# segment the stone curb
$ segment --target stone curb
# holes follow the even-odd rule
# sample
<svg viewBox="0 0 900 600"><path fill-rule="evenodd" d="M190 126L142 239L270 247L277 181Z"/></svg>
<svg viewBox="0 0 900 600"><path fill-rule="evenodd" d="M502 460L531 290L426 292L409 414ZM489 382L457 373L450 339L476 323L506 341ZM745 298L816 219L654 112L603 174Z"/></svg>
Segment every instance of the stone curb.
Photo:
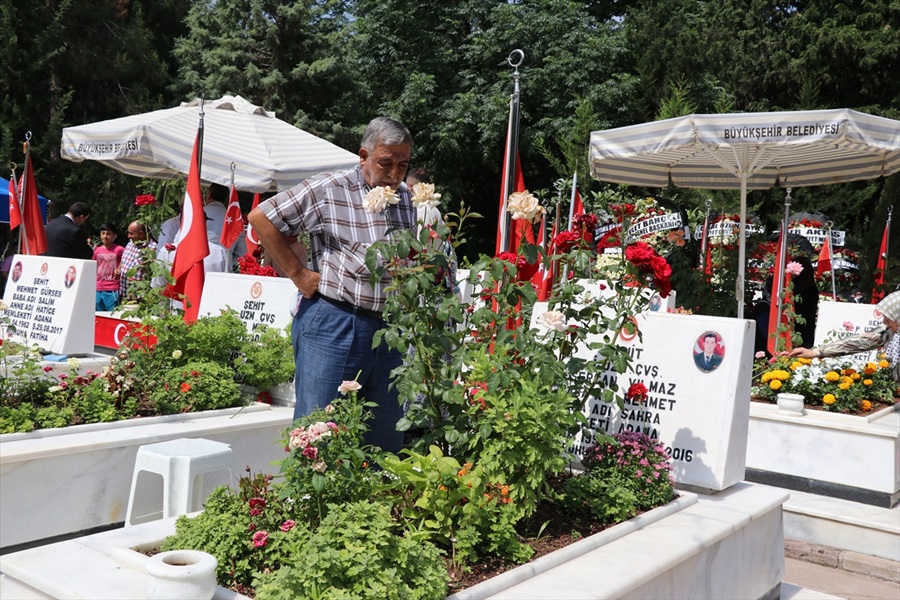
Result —
<svg viewBox="0 0 900 600"><path fill-rule="evenodd" d="M798 541L785 539L785 557L804 561L853 573L876 578L900 584L900 562L863 554L848 550L844 550Z"/></svg>

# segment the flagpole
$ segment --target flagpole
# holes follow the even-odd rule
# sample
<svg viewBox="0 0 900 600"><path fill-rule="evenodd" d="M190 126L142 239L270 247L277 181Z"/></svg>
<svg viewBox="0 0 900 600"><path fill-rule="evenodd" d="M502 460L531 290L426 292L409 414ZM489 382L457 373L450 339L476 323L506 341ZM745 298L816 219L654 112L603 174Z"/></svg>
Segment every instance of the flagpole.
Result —
<svg viewBox="0 0 900 600"><path fill-rule="evenodd" d="M199 112L198 139L198 145L197 170L198 180L202 181L200 176L201 174L204 134L204 96L201 95L200 99Z"/></svg>
<svg viewBox="0 0 900 600"><path fill-rule="evenodd" d="M886 224L884 237L887 242L885 245L884 260L884 268L885 280L888 270L888 258L889 250L890 228L891 221L892 217L893 205L888 208L888 214Z"/></svg>
<svg viewBox="0 0 900 600"><path fill-rule="evenodd" d="M31 255L30 251L27 233L27 228L23 203L24 198L26 198L26 188L28 184L28 176L22 177L22 184L18 191L19 198L18 201L21 221L19 233L19 249L21 254L23 243L25 247L25 254ZM27 174L30 155L30 141L32 137L32 132L28 131L25 135L25 141L23 144L23 151L25 155L25 173Z"/></svg>
<svg viewBox="0 0 900 600"><path fill-rule="evenodd" d="M837 301L836 288L836 282L835 267L833 259L833 243L831 233L833 222L831 221L826 222L828 249L828 259L831 272L832 288L832 296L834 301Z"/></svg>
<svg viewBox="0 0 900 600"><path fill-rule="evenodd" d="M569 216L568 227L571 231L574 217L575 200L577 191L577 171L573 173L572 191L571 189L570 199Z"/></svg>
<svg viewBox="0 0 900 600"><path fill-rule="evenodd" d="M708 234L709 224L709 220L711 212L711 205L712 199L707 197L706 206L706 210L703 227L703 230L701 238L700 263L701 271L705 272L707 267L706 262L706 257L707 247L709 243Z"/></svg>
<svg viewBox="0 0 900 600"><path fill-rule="evenodd" d="M510 108L505 158L506 170L504 174L503 204L505 208L511 190L515 187L516 158L518 149L519 115L520 93L520 74L518 69L524 60L524 52L520 49L515 49L508 55L507 62L513 69L514 90L510 97ZM499 216L502 225L501 232L501 252L508 252L510 244L511 215L507 211Z"/></svg>
<svg viewBox="0 0 900 600"><path fill-rule="evenodd" d="M791 188L787 188L787 193L784 200L784 215L781 227L780 245L779 254L782 263L775 265L777 284L777 318L780 323L783 307L782 308L784 276L784 266L786 259L789 213L791 202ZM776 341L776 351L777 349L777 339Z"/></svg>

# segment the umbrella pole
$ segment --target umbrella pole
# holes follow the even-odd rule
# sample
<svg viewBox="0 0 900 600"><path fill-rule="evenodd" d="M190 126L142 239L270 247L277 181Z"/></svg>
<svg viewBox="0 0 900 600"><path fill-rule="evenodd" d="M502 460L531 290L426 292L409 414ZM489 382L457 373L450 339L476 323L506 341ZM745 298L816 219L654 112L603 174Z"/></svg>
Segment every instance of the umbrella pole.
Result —
<svg viewBox="0 0 900 600"><path fill-rule="evenodd" d="M737 318L742 319L744 314L744 282L746 255L746 206L747 184L748 174L742 173L740 179L740 188L741 202L740 206L739 243L738 272L736 283Z"/></svg>

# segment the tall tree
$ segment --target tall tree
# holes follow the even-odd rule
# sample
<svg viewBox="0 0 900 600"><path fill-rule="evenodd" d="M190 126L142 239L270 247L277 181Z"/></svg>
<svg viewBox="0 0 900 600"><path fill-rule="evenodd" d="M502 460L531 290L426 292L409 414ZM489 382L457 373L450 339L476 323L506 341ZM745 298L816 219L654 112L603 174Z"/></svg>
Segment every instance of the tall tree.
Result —
<svg viewBox="0 0 900 600"><path fill-rule="evenodd" d="M34 139L32 153L41 193L54 200L52 214L62 213L75 198L95 205L93 223L122 214L122 197L133 196L134 183L106 168L91 164L74 165L59 159L59 146L62 127L149 110L167 103L163 92L171 77L166 45L179 28L188 0L165 0L158 2L91 0L20 0L13 5L8 2L0 3L0 77L5 83L0 94L0 140L3 144L3 164L10 160L21 163L20 144L26 131L31 131ZM120 204L98 202L106 193Z"/></svg>
<svg viewBox="0 0 900 600"><path fill-rule="evenodd" d="M178 62L180 79L173 88L185 98L204 95L209 100L226 94L239 95L278 114L282 119L339 142L349 142L348 125L354 125L355 109L353 100L354 76L347 67L345 53L348 16L344 0L309 0L298 2L271 0L220 0L216 2L195 2L187 18L188 34L175 42L174 55Z"/></svg>

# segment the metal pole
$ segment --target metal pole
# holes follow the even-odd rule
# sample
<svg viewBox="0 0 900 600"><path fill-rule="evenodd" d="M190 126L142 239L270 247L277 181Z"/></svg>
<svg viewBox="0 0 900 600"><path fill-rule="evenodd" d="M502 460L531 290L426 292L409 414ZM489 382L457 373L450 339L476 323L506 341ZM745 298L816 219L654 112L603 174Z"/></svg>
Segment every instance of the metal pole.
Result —
<svg viewBox="0 0 900 600"><path fill-rule="evenodd" d="M518 152L519 113L520 91L520 76L518 68L524 60L524 52L519 49L515 49L508 55L507 62L513 69L514 90L510 97L510 109L505 159L506 171L504 175L503 206L505 206L509 196L515 185L516 159ZM508 252L510 247L510 238L511 216L508 211L501 218L503 225L501 233L501 251Z"/></svg>
<svg viewBox="0 0 900 600"><path fill-rule="evenodd" d="M200 102L198 133L198 157L197 170L198 180L203 180L200 178L201 172L203 147L204 131L204 97L201 95Z"/></svg>
<svg viewBox="0 0 900 600"><path fill-rule="evenodd" d="M836 288L836 283L835 266L833 260L833 242L831 234L831 230L833 225L833 221L827 221L826 224L829 253L828 259L831 273L832 287L832 296L834 301L837 301Z"/></svg>
<svg viewBox="0 0 900 600"><path fill-rule="evenodd" d="M31 254L29 246L27 231L27 221L25 217L25 208L22 203L26 197L26 190L28 183L28 176L30 161L30 140L33 136L30 130L25 135L26 140L23 145L23 149L25 156L25 167L23 171L22 185L19 189L19 213L21 221L19 232L19 249L21 250L24 243L25 250L25 254ZM31 167L33 177L33 164Z"/></svg>
<svg viewBox="0 0 900 600"><path fill-rule="evenodd" d="M711 205L712 199L708 198L706 202L706 210L701 238L700 261L700 268L704 273L707 267L706 262L706 255L709 242L709 236L708 232L709 228L709 222L711 211Z"/></svg>

